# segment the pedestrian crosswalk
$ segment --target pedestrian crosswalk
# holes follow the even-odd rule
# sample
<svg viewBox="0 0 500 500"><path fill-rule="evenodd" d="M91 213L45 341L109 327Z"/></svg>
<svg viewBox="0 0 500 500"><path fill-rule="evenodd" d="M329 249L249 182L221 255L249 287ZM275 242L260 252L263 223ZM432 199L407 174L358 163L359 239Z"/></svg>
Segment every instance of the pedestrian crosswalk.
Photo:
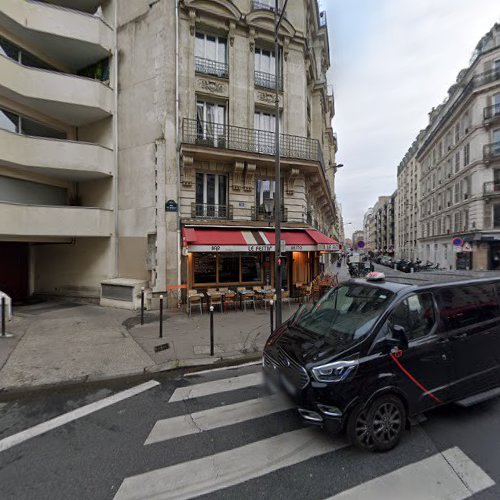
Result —
<svg viewBox="0 0 500 500"><path fill-rule="evenodd" d="M145 449L164 446L165 453L172 449L172 440L182 448L182 440L190 440L190 446L200 442L199 457L144 472L124 479L115 496L115 500L150 499L187 499L209 494L226 498L299 498L375 500L382 499L428 500L433 499L462 500L494 485L494 481L459 448L453 447L440 452L427 443L416 457L394 458L393 452L377 455L354 451L342 436L332 437L320 429L301 426L298 419L294 430L276 424L295 412L293 404L281 395L257 394L251 390L263 383L260 371L256 366L252 372L230 377L218 371L216 379L189 380L190 384L176 389L165 406L165 418L156 421L144 443ZM238 438L236 444L222 442L222 451L201 446L203 436L210 435L210 442L217 441L217 435L232 431ZM252 440L252 436L240 433L242 428L256 421L261 428L272 418L274 423L268 428L271 435ZM226 397L230 394L237 394L240 399L235 402ZM412 453L412 446L403 447L403 452ZM346 470L355 470L355 474L346 477Z"/></svg>

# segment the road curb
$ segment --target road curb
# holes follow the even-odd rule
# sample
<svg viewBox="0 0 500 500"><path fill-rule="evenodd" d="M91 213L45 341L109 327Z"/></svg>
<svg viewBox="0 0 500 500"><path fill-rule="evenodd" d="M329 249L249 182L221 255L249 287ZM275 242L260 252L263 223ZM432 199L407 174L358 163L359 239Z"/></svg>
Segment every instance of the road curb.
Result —
<svg viewBox="0 0 500 500"><path fill-rule="evenodd" d="M235 366L252 361L260 360L262 353L252 353L239 356L204 358L197 358L171 361L156 365L147 366L140 370L114 375L86 375L72 379L49 384L26 386L15 386L5 387L0 389L0 402L15 400L20 397L29 398L51 391L58 390L70 390L123 382L138 382L181 370L185 372L189 372L199 368L210 366L214 368Z"/></svg>

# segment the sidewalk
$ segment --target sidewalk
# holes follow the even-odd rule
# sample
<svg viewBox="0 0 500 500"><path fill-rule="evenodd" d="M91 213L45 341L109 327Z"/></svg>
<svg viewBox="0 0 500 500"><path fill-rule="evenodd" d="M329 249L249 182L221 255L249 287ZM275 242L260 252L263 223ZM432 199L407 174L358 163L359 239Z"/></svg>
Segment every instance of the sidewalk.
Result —
<svg viewBox="0 0 500 500"><path fill-rule="evenodd" d="M164 311L163 338L159 338L159 311L145 313L145 325L141 326L138 312L61 301L49 302L15 308L13 320L7 324L7 332L15 334L13 338L0 340L0 393L30 390L63 384L75 384L151 373L181 367L207 365L225 361L248 360L258 358L270 332L270 312L258 308L257 311L214 313L215 350L214 357L210 356L209 314L194 313L190 319L184 312ZM283 320L287 319L298 306L295 302L290 306L283 304ZM163 350L155 352L157 346L162 346Z"/></svg>

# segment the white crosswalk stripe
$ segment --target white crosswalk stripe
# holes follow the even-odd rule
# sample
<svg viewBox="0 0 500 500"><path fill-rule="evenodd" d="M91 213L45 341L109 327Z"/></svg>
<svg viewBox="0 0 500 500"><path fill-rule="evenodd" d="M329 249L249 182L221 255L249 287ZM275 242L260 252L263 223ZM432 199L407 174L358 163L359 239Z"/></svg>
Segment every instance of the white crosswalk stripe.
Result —
<svg viewBox="0 0 500 500"><path fill-rule="evenodd" d="M252 479L288 466L328 453L347 445L339 440L333 440L317 429L306 428L282 434L237 448L195 460L156 470L125 479L116 495L114 500L151 499L165 500L172 499L186 499L205 494Z"/></svg>
<svg viewBox="0 0 500 500"><path fill-rule="evenodd" d="M252 386L258 385L262 383L262 373L260 372L225 379L212 381L184 387L177 388L172 395L169 402L175 402L200 397L206 396L223 392L231 391Z"/></svg>
<svg viewBox="0 0 500 500"><path fill-rule="evenodd" d="M491 478L459 449L455 447L415 463L403 467L385 475L376 478L332 497L326 500L370 500L374 499L395 500L463 500L495 484Z"/></svg>
<svg viewBox="0 0 500 500"><path fill-rule="evenodd" d="M115 500L148 499L186 499L216 492L222 489L240 484L333 452L328 471L321 469L314 476L341 474L336 468L335 452L348 446L343 436L332 438L324 431L313 428L301 428L246 444L240 439L240 446L210 455L145 472L125 479L116 494ZM403 499L408 500L463 500L495 484L487 474L458 448L454 447L361 483L351 488L332 496L327 500L397 500ZM280 395L272 395L218 406L156 421L144 444L162 443L175 438L183 438L234 425L237 433L240 424L294 408L293 403ZM175 390L169 402L188 401L192 399L255 386L262 382L261 371L253 373L189 385ZM376 461L391 460L389 453L380 456ZM308 496L298 491L292 491L290 497ZM365 478L374 477L365 473Z"/></svg>
<svg viewBox="0 0 500 500"><path fill-rule="evenodd" d="M278 395L249 400L238 403L218 407L211 409L171 418L158 421L148 437L145 444L150 444L175 438L235 424L250 420L293 408L294 406L291 401L279 395Z"/></svg>

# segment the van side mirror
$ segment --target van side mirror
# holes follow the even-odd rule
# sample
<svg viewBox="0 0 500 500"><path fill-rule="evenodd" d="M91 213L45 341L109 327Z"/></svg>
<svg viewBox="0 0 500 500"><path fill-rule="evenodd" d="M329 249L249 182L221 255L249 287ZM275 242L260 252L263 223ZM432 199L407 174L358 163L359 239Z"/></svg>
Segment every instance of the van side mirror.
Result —
<svg viewBox="0 0 500 500"><path fill-rule="evenodd" d="M404 350L408 348L408 343L409 345L408 338L405 328L399 325L392 325L390 328L391 336L388 340L391 347L398 347Z"/></svg>

